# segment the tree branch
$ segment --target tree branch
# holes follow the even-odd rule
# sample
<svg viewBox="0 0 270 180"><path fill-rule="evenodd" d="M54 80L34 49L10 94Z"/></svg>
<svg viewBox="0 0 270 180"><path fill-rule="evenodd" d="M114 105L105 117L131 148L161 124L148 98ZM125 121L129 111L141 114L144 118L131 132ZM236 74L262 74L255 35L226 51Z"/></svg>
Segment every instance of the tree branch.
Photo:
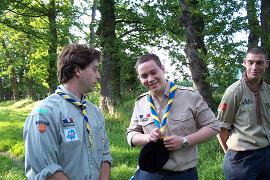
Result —
<svg viewBox="0 0 270 180"><path fill-rule="evenodd" d="M14 25L7 23L6 23L2 21L0 21L0 23L4 25L17 31L23 32L23 33L31 35L34 37L38 38L39 39L43 39L41 40L45 39L40 36L36 34L38 33L34 34L33 32L30 32L26 30L27 28L22 27L24 26L19 26L23 28L20 28Z"/></svg>
<svg viewBox="0 0 270 180"><path fill-rule="evenodd" d="M115 21L117 23L125 23L129 24L134 23L140 23L141 25L142 21L138 20L128 20L120 19Z"/></svg>
<svg viewBox="0 0 270 180"><path fill-rule="evenodd" d="M149 29L145 29L136 28L129 30L119 36L119 38L122 38L127 35L133 32L139 32L148 31L152 31L153 29L154 28Z"/></svg>

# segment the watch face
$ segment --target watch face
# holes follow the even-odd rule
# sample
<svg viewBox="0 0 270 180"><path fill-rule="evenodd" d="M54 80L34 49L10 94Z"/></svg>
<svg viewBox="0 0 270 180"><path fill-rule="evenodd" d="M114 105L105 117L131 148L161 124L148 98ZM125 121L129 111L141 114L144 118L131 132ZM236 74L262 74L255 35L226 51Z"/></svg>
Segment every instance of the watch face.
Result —
<svg viewBox="0 0 270 180"><path fill-rule="evenodd" d="M185 136L183 139L183 147L188 147L189 143L187 138Z"/></svg>

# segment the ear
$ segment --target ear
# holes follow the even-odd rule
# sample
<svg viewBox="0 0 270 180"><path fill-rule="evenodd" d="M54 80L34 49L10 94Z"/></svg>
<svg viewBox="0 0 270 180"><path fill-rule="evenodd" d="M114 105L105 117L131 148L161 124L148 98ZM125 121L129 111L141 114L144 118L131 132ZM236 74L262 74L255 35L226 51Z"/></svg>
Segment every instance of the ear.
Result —
<svg viewBox="0 0 270 180"><path fill-rule="evenodd" d="M81 68L77 67L74 69L75 73L74 75L78 77L80 77L80 69Z"/></svg>
<svg viewBox="0 0 270 180"><path fill-rule="evenodd" d="M163 72L164 74L165 72L165 66L163 64L161 68Z"/></svg>
<svg viewBox="0 0 270 180"><path fill-rule="evenodd" d="M269 66L270 60L266 60L266 68L270 67Z"/></svg>
<svg viewBox="0 0 270 180"><path fill-rule="evenodd" d="M245 59L244 58L242 64L245 68L246 63Z"/></svg>

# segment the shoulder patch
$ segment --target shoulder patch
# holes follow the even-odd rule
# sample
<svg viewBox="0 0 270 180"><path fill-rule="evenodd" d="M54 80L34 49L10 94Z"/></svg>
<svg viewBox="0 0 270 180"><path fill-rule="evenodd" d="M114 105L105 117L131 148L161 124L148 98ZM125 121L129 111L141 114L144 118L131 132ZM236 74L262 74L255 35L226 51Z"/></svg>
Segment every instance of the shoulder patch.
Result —
<svg viewBox="0 0 270 180"><path fill-rule="evenodd" d="M142 94L136 99L136 101L145 96L149 95L149 92L146 92Z"/></svg>
<svg viewBox="0 0 270 180"><path fill-rule="evenodd" d="M40 108L36 110L37 113L44 114L44 115L48 114L48 110L44 108Z"/></svg>

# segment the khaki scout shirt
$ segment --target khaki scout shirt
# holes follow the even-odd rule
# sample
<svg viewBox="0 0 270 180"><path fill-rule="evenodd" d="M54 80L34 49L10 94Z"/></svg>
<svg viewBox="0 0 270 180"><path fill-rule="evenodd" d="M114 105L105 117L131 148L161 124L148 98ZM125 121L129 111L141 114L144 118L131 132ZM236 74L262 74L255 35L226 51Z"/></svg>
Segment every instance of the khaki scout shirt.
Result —
<svg viewBox="0 0 270 180"><path fill-rule="evenodd" d="M26 175L29 180L43 180L57 171L63 171L71 180L98 180L102 161L107 161L111 163L112 160L109 147L109 143L105 129L105 124L104 119L99 109L91 103L87 102L87 106L86 108L93 137L94 146L93 149L89 143L89 137L83 117L82 113L79 109L59 95L54 93L41 102L31 113L26 120L24 128L24 135L26 152L25 153L25 165ZM62 86L59 87L68 95L78 101L81 101Z"/></svg>
<svg viewBox="0 0 270 180"><path fill-rule="evenodd" d="M262 119L262 123L261 125L257 123L256 112L256 104L255 97L254 93L250 90L243 79L242 79L229 86L225 92L220 104L218 112L218 119L220 122L220 127L222 127L230 130L230 134L227 143L228 148L233 150L238 151L252 150L262 148L270 145L270 86L264 82L260 91L260 94L262 102L261 107Z"/></svg>
<svg viewBox="0 0 270 180"><path fill-rule="evenodd" d="M199 94L191 90L186 88L182 88L178 87L176 91L173 103L167 121L164 134L166 136L175 135L183 137L195 132L202 127L207 126L219 131L219 126L214 114L210 109L207 104ZM135 103L134 109L129 128L127 130L127 139L130 146L134 146L131 141L134 135L139 133L144 134L149 134L155 127L154 121L151 117L150 109L150 105L147 98L148 92L140 96ZM170 152L170 157L166 164L164 165L163 169L175 171L182 171L196 166L197 162L197 146L190 146L190 147ZM169 82L167 84L162 102L159 102L154 96L153 99L160 119L161 119L167 105L169 93Z"/></svg>

